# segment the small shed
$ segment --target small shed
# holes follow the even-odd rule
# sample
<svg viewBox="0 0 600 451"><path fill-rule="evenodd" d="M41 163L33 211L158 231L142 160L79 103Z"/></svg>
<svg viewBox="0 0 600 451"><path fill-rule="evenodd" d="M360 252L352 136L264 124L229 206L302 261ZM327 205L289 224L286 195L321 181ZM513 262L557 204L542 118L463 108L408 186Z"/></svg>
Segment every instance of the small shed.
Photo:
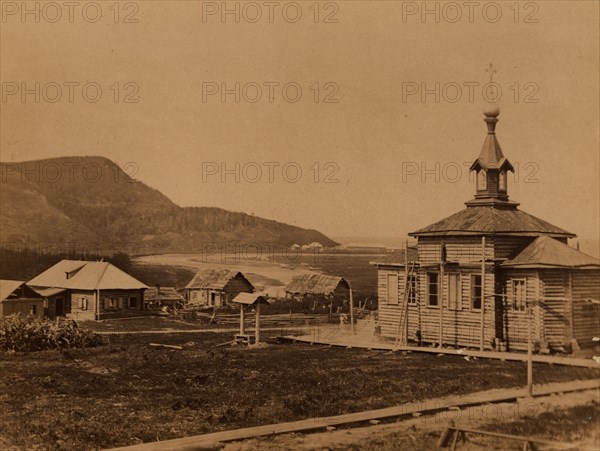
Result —
<svg viewBox="0 0 600 451"><path fill-rule="evenodd" d="M44 312L44 299L37 293L26 285L25 281L13 280L0 280L0 318L14 314L19 314L23 316L43 316Z"/></svg>
<svg viewBox="0 0 600 451"><path fill-rule="evenodd" d="M227 269L206 269L198 272L185 288L186 298L190 304L205 306L214 306L219 307L228 305L239 293L254 293L254 287L251 283L241 272Z"/></svg>

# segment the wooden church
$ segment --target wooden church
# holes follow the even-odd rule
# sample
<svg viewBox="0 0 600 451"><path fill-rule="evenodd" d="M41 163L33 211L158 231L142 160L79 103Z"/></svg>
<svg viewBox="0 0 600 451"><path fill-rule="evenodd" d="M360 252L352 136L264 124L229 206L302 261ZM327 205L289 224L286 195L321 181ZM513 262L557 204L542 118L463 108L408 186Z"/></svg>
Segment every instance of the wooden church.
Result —
<svg viewBox="0 0 600 451"><path fill-rule="evenodd" d="M414 343L444 346L473 347L483 350L523 350L527 348L528 330L532 333L534 345L539 351L568 351L593 344L592 338L600 336L600 261L568 246L567 241L575 235L523 211L508 196L507 173L514 168L504 156L496 135L499 109L493 105L484 111L487 134L480 154L469 170L476 172L476 195L466 203L466 208L444 219L409 234L417 239L417 245L374 264L378 267L379 329L382 337L401 343Z"/></svg>

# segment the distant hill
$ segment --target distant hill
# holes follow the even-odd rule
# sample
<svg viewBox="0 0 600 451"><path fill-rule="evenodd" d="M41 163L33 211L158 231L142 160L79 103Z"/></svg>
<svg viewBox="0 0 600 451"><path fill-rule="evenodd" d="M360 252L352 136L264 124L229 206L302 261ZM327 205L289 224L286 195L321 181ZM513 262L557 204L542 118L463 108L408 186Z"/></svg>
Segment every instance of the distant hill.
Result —
<svg viewBox="0 0 600 451"><path fill-rule="evenodd" d="M20 163L0 163L0 239L3 244L49 246L53 244L64 247L71 243L81 247L96 245L104 249L126 250L135 253L181 252L202 251L215 244L248 243L254 245L276 245L288 246L294 243L302 245L317 242L329 247L338 244L317 230L309 230L243 213L205 207L180 207L158 191L132 178L113 162L103 157L64 157Z"/></svg>

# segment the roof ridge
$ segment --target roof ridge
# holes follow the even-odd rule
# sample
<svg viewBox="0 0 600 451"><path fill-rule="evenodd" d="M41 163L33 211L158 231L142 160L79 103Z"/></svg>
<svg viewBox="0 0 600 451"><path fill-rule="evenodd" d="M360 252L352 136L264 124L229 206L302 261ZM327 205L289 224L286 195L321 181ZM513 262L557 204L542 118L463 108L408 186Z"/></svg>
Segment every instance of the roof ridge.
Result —
<svg viewBox="0 0 600 451"><path fill-rule="evenodd" d="M100 276L97 281L95 289L97 290L99 287L101 281L109 266L110 265L112 265L108 262L97 262L100 263L105 263L105 266Z"/></svg>

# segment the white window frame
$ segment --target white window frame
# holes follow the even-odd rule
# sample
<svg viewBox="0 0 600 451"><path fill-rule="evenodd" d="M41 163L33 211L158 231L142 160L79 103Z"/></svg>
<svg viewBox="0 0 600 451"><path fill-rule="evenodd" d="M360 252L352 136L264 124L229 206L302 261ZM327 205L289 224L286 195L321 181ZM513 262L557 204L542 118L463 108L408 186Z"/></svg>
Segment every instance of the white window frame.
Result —
<svg viewBox="0 0 600 451"><path fill-rule="evenodd" d="M511 295L510 300L510 308L514 311L519 312L526 313L527 309L527 278L515 278L510 281L510 290ZM518 302L517 296L516 289L517 284L522 284L524 297L523 302Z"/></svg>
<svg viewBox="0 0 600 451"><path fill-rule="evenodd" d="M105 308L105 310L114 310L118 309L118 298L111 297L107 297L106 299L105 297L105 304L104 302Z"/></svg>
<svg viewBox="0 0 600 451"><path fill-rule="evenodd" d="M416 274L408 274L408 281L406 285L406 289L408 290L408 305L416 305L418 297L417 294L417 284L418 278Z"/></svg>
<svg viewBox="0 0 600 451"><path fill-rule="evenodd" d="M498 186L500 191L507 191L507 172L505 171L500 171L499 176Z"/></svg>
<svg viewBox="0 0 600 451"><path fill-rule="evenodd" d="M441 288L440 280L440 276L439 272L427 272L426 279L426 285L427 296L426 303L427 307L434 308L440 308L440 286ZM431 279L432 274L436 276L436 283L437 287L436 300L436 304L431 304L431 293L430 289L431 285Z"/></svg>
<svg viewBox="0 0 600 451"><path fill-rule="evenodd" d="M481 191L487 190L487 175L486 170L482 169L477 173L477 185L476 190Z"/></svg>
<svg viewBox="0 0 600 451"><path fill-rule="evenodd" d="M485 300L483 285L484 280L481 274L471 274L469 279L470 283L470 306L471 310L476 311L480 311L483 304ZM474 293L475 289L478 285L474 283L475 278L480 277L480 283L479 285L480 289L480 306L475 308L475 302L474 302L476 298Z"/></svg>

